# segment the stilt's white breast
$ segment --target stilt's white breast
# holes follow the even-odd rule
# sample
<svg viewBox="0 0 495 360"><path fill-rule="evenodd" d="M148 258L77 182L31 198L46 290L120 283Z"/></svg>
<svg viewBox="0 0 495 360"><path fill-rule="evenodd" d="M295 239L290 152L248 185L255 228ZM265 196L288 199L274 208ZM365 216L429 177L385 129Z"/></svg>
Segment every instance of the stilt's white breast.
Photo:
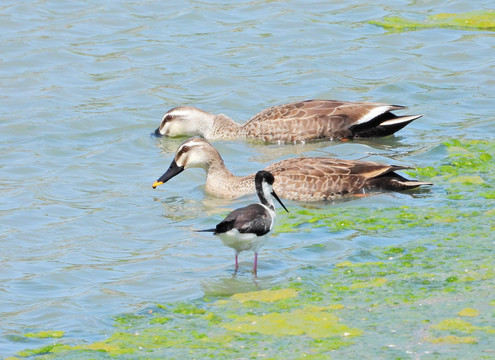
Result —
<svg viewBox="0 0 495 360"><path fill-rule="evenodd" d="M237 229L233 229L226 232L218 235L222 241L224 245L232 248L238 253L250 250L256 252L267 242L268 236L266 235L262 236L258 236L253 233L240 233Z"/></svg>

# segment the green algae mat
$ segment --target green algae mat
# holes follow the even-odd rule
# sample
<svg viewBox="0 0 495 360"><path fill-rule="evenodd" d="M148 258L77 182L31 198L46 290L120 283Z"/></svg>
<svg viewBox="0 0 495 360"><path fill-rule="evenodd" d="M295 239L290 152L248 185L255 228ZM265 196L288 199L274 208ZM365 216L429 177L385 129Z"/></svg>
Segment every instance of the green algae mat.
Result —
<svg viewBox="0 0 495 360"><path fill-rule="evenodd" d="M386 17L380 20L370 21L370 24L377 25L391 31L398 31L415 30L437 28L445 28L471 30L486 30L495 31L495 11L491 10L486 11L475 11L457 14L449 13L441 13L429 16L428 18L423 21L413 21L401 17L393 16Z"/></svg>
<svg viewBox="0 0 495 360"><path fill-rule="evenodd" d="M225 296L210 294L201 299L185 303L155 304L139 313L122 314L114 319L115 332L96 342L86 342L66 336L61 328L23 335L25 339L37 339L41 345L18 352L12 359L257 359L491 359L495 358L495 176L495 141L452 140L438 146L445 155L441 161L410 173L414 177L435 182L433 192L441 194L438 205L416 207L412 206L364 208L358 205L347 206L345 214L329 207L315 210L302 209L292 212L278 224L276 231L282 236L285 231L300 232L302 236L314 227L326 227L330 235L339 231L351 230L378 238L382 236L402 238L405 232L416 232L415 240L395 246L373 248L368 256L374 259L369 262L344 261L332 266L317 269L311 266L301 269L297 278L273 288Z"/></svg>

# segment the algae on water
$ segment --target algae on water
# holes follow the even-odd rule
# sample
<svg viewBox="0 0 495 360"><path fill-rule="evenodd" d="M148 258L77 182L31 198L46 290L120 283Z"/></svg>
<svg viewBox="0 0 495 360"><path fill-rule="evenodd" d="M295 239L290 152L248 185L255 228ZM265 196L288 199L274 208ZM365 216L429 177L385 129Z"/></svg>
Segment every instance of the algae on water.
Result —
<svg viewBox="0 0 495 360"><path fill-rule="evenodd" d="M41 332L33 333L28 333L24 334L25 337L34 338L60 338L64 336L64 331L39 331Z"/></svg>
<svg viewBox="0 0 495 360"><path fill-rule="evenodd" d="M484 30L495 31L495 11L491 10L481 10L479 11L475 11L457 14L449 13L441 13L434 15L428 16L426 20L422 21L414 21L396 16L392 16L386 17L380 20L370 21L370 24L378 25L388 30L395 31L400 31L415 30L437 28L447 28L471 30Z"/></svg>

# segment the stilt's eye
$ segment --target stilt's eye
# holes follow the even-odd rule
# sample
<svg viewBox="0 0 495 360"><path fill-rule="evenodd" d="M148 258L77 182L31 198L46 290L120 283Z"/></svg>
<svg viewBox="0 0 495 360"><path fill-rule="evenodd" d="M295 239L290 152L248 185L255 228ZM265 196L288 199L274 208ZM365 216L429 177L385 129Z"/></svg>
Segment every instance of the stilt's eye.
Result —
<svg viewBox="0 0 495 360"><path fill-rule="evenodd" d="M182 148L182 152L186 152L189 151L189 146L185 146Z"/></svg>
<svg viewBox="0 0 495 360"><path fill-rule="evenodd" d="M164 123L172 120L173 116L172 118L172 115L169 114L165 116L163 120Z"/></svg>

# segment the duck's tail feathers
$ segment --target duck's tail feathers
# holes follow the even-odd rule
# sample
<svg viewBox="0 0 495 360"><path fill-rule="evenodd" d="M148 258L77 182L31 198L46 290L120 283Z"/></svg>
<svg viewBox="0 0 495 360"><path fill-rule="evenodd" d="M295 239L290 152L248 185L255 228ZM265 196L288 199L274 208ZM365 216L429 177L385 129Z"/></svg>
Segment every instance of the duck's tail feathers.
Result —
<svg viewBox="0 0 495 360"><path fill-rule="evenodd" d="M425 185L433 185L433 183L424 181L412 180L405 178L394 172L391 172L368 180L367 185L372 188L376 188L395 191L400 191L417 188L417 187Z"/></svg>
<svg viewBox="0 0 495 360"><path fill-rule="evenodd" d="M351 130L353 132L353 136L357 138L375 137L379 137L391 135L400 130L406 126L413 121L423 116L422 114L418 115L413 115L397 116L389 112L388 112L368 122L354 126Z"/></svg>

